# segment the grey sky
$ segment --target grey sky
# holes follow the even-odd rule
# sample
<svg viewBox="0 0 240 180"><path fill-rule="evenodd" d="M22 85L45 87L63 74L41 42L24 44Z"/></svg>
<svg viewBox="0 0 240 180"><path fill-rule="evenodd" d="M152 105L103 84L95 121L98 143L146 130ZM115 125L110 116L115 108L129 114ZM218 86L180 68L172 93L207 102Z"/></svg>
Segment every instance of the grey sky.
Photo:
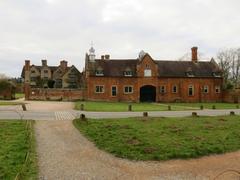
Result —
<svg viewBox="0 0 240 180"><path fill-rule="evenodd" d="M198 46L200 51L204 57L213 57L219 49L227 47L239 47L240 43L240 1L238 0L123 0L12 0L0 0L0 73L4 73L11 76L19 76L25 59L30 59L33 64L40 64L41 59L47 59L49 65L57 65L61 59L66 59L71 64L76 65L78 69L82 70L84 63L84 57L90 46L92 40L98 57L102 54L109 54L114 58L136 58L139 51L143 49L156 59L178 59L189 51L192 46Z"/></svg>

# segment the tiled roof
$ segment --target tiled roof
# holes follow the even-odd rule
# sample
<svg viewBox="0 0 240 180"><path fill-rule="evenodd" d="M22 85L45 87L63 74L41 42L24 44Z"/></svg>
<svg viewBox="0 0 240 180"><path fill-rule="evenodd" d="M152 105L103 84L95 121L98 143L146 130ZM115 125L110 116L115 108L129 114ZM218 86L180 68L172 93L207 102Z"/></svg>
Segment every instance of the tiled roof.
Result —
<svg viewBox="0 0 240 180"><path fill-rule="evenodd" d="M190 71L193 77L214 77L217 75L221 75L221 71L218 66L214 62L210 61L199 61L195 63L191 61L168 61L156 60L155 62L157 63L158 67L158 71L159 77L189 77L188 71L189 72ZM125 60L116 59L106 60L96 59L94 67L97 68L101 67L105 76L118 77L124 76L124 71L128 68L130 68L133 73L133 77L136 77L137 73L137 68L136 70L137 65L140 61L137 59L123 59ZM95 76L95 71L94 73L93 68L90 75ZM89 62L90 64L93 62Z"/></svg>

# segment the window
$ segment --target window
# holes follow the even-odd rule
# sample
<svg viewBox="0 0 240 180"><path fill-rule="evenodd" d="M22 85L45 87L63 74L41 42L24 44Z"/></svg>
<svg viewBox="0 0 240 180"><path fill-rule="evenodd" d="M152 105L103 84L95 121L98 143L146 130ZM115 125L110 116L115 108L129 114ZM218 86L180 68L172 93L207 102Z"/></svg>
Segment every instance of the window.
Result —
<svg viewBox="0 0 240 180"><path fill-rule="evenodd" d="M221 86L215 86L215 93L220 93L221 88L219 87Z"/></svg>
<svg viewBox="0 0 240 180"><path fill-rule="evenodd" d="M164 86L160 86L160 93L163 93L161 94L166 93L166 87Z"/></svg>
<svg viewBox="0 0 240 180"><path fill-rule="evenodd" d="M194 77L194 75L192 71L188 71L190 72L186 72L186 75L189 77Z"/></svg>
<svg viewBox="0 0 240 180"><path fill-rule="evenodd" d="M172 88L172 93L177 93L178 91L177 85L173 85Z"/></svg>
<svg viewBox="0 0 240 180"><path fill-rule="evenodd" d="M203 88L203 93L208 93L209 92L209 88L206 84Z"/></svg>
<svg viewBox="0 0 240 180"><path fill-rule="evenodd" d="M145 69L144 72L144 76L147 77L151 77L152 76L151 69Z"/></svg>
<svg viewBox="0 0 240 180"><path fill-rule="evenodd" d="M188 90L188 94L189 96L193 96L194 94L194 86L193 85L189 85Z"/></svg>
<svg viewBox="0 0 240 180"><path fill-rule="evenodd" d="M103 76L104 75L103 70L96 70L96 74L95 72L96 76Z"/></svg>
<svg viewBox="0 0 240 180"><path fill-rule="evenodd" d="M30 81L34 82L38 80L37 79L36 77L30 77Z"/></svg>
<svg viewBox="0 0 240 180"><path fill-rule="evenodd" d="M48 70L44 70L44 73L48 73Z"/></svg>
<svg viewBox="0 0 240 180"><path fill-rule="evenodd" d="M112 92L111 90L112 96L116 96L117 94L117 87L116 86L112 86Z"/></svg>
<svg viewBox="0 0 240 180"><path fill-rule="evenodd" d="M97 85L95 88L95 92L98 93L104 93L104 86L102 85Z"/></svg>
<svg viewBox="0 0 240 180"><path fill-rule="evenodd" d="M131 71L124 71L124 76L132 76L133 74L133 72Z"/></svg>
<svg viewBox="0 0 240 180"><path fill-rule="evenodd" d="M221 77L221 73L219 72L214 72L211 74L215 77Z"/></svg>
<svg viewBox="0 0 240 180"><path fill-rule="evenodd" d="M35 70L33 70L30 72L34 74L35 72Z"/></svg>
<svg viewBox="0 0 240 180"><path fill-rule="evenodd" d="M125 86L124 89L124 93L127 94L133 93L133 86Z"/></svg>

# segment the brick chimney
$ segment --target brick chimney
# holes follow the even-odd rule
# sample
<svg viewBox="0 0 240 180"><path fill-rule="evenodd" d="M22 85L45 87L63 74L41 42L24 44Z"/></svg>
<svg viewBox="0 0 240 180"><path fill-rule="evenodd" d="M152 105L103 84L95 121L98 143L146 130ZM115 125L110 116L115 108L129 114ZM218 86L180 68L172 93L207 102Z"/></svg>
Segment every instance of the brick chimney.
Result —
<svg viewBox="0 0 240 180"><path fill-rule="evenodd" d="M106 60L109 60L110 59L110 55L108 54L106 54L105 57Z"/></svg>
<svg viewBox="0 0 240 180"><path fill-rule="evenodd" d="M42 66L47 66L47 60L42 60Z"/></svg>
<svg viewBox="0 0 240 180"><path fill-rule="evenodd" d="M68 62L64 60L60 61L60 64L61 68L65 70L67 67Z"/></svg>
<svg viewBox="0 0 240 180"><path fill-rule="evenodd" d="M30 60L25 60L25 71L29 71L30 69Z"/></svg>
<svg viewBox="0 0 240 180"><path fill-rule="evenodd" d="M191 48L192 52L192 62L197 63L198 61L198 51L197 53L198 47L193 47Z"/></svg>

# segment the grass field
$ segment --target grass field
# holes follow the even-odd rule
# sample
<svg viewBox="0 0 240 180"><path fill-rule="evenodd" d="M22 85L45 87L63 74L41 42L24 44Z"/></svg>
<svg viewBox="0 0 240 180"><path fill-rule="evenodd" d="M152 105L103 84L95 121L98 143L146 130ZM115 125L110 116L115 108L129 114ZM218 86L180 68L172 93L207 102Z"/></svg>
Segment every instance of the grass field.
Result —
<svg viewBox="0 0 240 180"><path fill-rule="evenodd" d="M20 105L23 104L18 102L14 102L8 101L10 102L4 101L0 101L0 106L5 106L16 105Z"/></svg>
<svg viewBox="0 0 240 180"><path fill-rule="evenodd" d="M223 116L221 117L197 117L175 118L138 118L116 119L104 119L96 120L90 119L86 122L78 120L74 120L73 122L76 128L80 130L87 138L93 142L101 149L113 154L118 157L131 159L134 160L164 160L180 158L194 158L211 154L216 154L239 150L240 148L240 116Z"/></svg>
<svg viewBox="0 0 240 180"><path fill-rule="evenodd" d="M178 106L193 107L199 108L201 105L206 109L212 109L212 108L214 105L216 109L234 109L239 108L240 104L228 103L168 103L169 105L174 106Z"/></svg>
<svg viewBox="0 0 240 180"><path fill-rule="evenodd" d="M75 109L80 110L81 103L82 104L84 104L84 110L89 111L101 111L108 112L106 111L115 112L121 112L128 111L128 107L131 103L132 107L132 111L164 111L168 110L168 104L149 103L134 103L116 102L97 102L85 101L83 102L76 102L75 107ZM197 109L194 107L195 108L183 106L171 106L171 110L175 111L178 110L186 110Z"/></svg>
<svg viewBox="0 0 240 180"><path fill-rule="evenodd" d="M0 179L8 180L15 179L18 174L18 179L37 179L37 161L35 149L35 141L33 133L33 127L32 129L33 121L18 121L13 120L9 121L1 120L0 123Z"/></svg>
<svg viewBox="0 0 240 180"><path fill-rule="evenodd" d="M234 109L238 106L236 104L226 103L164 103L134 103L114 102L98 102L84 101L82 102L76 102L75 107L75 109L80 110L81 104L84 104L84 110L89 111L102 111L107 112L105 111L114 112L121 112L128 111L128 105L131 104L132 106L132 111L164 111L168 110L168 106L170 105L171 106L171 110L175 111L186 110L199 110L201 105L203 105L205 109L212 109L212 106L215 105L216 109Z"/></svg>
<svg viewBox="0 0 240 180"><path fill-rule="evenodd" d="M25 94L23 93L16 93L15 96L16 99L24 98L25 96Z"/></svg>

